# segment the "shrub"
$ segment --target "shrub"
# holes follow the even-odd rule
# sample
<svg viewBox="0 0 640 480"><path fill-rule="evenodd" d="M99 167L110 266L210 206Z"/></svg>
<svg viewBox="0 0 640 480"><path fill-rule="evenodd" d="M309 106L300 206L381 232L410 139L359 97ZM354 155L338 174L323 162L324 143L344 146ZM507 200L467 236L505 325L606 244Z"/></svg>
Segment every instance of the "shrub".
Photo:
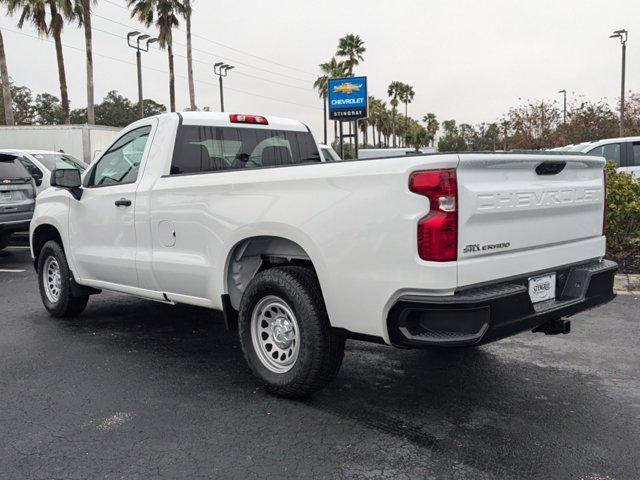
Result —
<svg viewBox="0 0 640 480"><path fill-rule="evenodd" d="M616 167L612 162L606 165L607 179L607 192L608 208L607 231L607 256L619 262L621 272L630 273L640 273L640 180L628 173L616 171Z"/></svg>

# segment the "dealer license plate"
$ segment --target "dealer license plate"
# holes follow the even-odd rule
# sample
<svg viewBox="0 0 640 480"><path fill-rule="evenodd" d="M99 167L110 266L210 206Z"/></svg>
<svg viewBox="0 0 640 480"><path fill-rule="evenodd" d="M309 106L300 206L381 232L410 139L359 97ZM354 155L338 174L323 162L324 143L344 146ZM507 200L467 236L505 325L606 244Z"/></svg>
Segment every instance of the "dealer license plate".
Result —
<svg viewBox="0 0 640 480"><path fill-rule="evenodd" d="M550 300L555 299L556 281L556 273L543 275L529 278L529 293L532 303L537 303Z"/></svg>

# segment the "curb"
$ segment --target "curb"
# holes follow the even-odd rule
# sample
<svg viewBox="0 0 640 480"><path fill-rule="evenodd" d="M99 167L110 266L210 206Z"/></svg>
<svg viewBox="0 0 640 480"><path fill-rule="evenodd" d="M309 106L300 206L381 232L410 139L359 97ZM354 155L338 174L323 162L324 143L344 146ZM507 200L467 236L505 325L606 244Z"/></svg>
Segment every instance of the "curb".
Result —
<svg viewBox="0 0 640 480"><path fill-rule="evenodd" d="M614 282L614 288L618 294L640 294L640 274L616 274Z"/></svg>

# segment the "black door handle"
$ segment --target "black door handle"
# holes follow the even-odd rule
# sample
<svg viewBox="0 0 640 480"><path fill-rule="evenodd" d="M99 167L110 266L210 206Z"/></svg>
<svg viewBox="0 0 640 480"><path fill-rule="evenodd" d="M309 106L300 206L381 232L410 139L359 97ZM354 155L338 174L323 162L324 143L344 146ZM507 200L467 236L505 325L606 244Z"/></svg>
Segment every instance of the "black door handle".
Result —
<svg viewBox="0 0 640 480"><path fill-rule="evenodd" d="M130 200L123 198L119 199L121 200L116 200L115 203L116 206L124 206L126 207L131 206L132 202Z"/></svg>

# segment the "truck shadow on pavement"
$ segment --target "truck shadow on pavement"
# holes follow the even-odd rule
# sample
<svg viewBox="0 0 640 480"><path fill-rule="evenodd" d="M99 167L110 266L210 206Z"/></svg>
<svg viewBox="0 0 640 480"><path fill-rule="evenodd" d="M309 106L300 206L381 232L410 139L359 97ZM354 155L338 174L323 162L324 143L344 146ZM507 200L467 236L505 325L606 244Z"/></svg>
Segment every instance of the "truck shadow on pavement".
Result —
<svg viewBox="0 0 640 480"><path fill-rule="evenodd" d="M575 472L578 464L580 471L616 473L620 465L610 438L638 438L640 427L616 414L621 407L621 402L605 390L598 376L554 364L553 352L540 350L546 364L528 361L517 352L529 348L525 342L511 340L473 349L429 351L404 350L352 341L348 342L343 367L337 379L327 388L310 399L294 402L274 398L257 388L243 360L236 332L225 332L222 316L208 310L179 305L171 306L119 296L114 303L112 293L92 298L84 316L61 324L66 334L140 355L169 378L179 378L181 394L204 395L214 390L243 398L252 391L252 401L270 405L281 403L288 408L298 408L329 415L339 421L364 426L392 441L454 459L473 471L527 475L534 469L545 471L549 478L564 478ZM566 456L558 456L558 449L565 450Z"/></svg>

